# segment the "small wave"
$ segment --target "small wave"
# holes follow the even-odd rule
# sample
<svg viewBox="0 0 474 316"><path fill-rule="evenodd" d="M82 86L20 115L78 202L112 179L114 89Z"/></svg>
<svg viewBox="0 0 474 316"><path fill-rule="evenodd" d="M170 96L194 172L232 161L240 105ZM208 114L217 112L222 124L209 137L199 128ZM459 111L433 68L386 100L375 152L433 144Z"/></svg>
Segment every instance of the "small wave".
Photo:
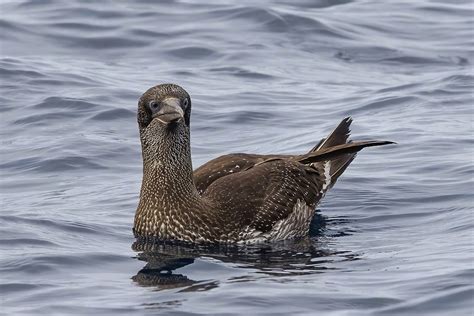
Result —
<svg viewBox="0 0 474 316"><path fill-rule="evenodd" d="M438 58L427 57L419 56L395 56L397 57L392 57L384 58L379 61L383 62L390 63L413 64L433 64L446 63L446 61L442 59Z"/></svg>
<svg viewBox="0 0 474 316"><path fill-rule="evenodd" d="M404 314L409 313L413 314L422 313L445 315L449 314L454 310L463 310L465 311L472 310L472 298L474 295L474 288L471 286L464 286L462 287L456 287L453 289L446 290L441 293L438 293L434 295L427 295L412 299L394 306L376 311L374 315L385 315Z"/></svg>
<svg viewBox="0 0 474 316"><path fill-rule="evenodd" d="M99 107L99 105L91 102L78 99L67 98L63 97L56 97L52 96L54 97L49 97L45 99L41 102L34 105L33 104L33 108L40 109L64 109L82 111L95 109Z"/></svg>
<svg viewBox="0 0 474 316"><path fill-rule="evenodd" d="M95 235L103 233L110 233L102 226L64 220L57 218L55 220L40 218L34 218L24 217L9 215L1 215L0 218L4 221L8 223L16 223L32 225L41 227L40 231L48 231L52 229L56 229L68 233L66 232L85 234L91 234Z"/></svg>
<svg viewBox="0 0 474 316"><path fill-rule="evenodd" d="M415 104L420 102L420 98L413 96L403 96L397 97L392 96L388 97L384 97L368 103L360 106L348 112L351 116L356 114L359 115L362 113L373 113L376 111L380 111L387 108L392 108L397 111L400 110L400 106L404 106L404 107Z"/></svg>
<svg viewBox="0 0 474 316"><path fill-rule="evenodd" d="M26 291L30 291L34 290L43 289L48 285L42 284L21 283L3 283L2 286L2 292L5 293L11 293L20 292L22 293Z"/></svg>
<svg viewBox="0 0 474 316"><path fill-rule="evenodd" d="M131 110L127 109L110 109L97 114L90 118L91 120L102 121L109 121L121 119L131 119L135 117L135 112Z"/></svg>
<svg viewBox="0 0 474 316"><path fill-rule="evenodd" d="M0 28L2 28L2 33L1 37L3 38L7 37L11 38L13 37L9 34L17 33L22 32L20 33L27 32L27 29L19 26L18 23L14 23L6 20L4 19L0 19Z"/></svg>
<svg viewBox="0 0 474 316"><path fill-rule="evenodd" d="M47 77L43 74L37 71L29 70L13 69L9 69L2 67L0 69L0 75L4 80L7 79L15 79L23 77L26 78L44 78Z"/></svg>
<svg viewBox="0 0 474 316"><path fill-rule="evenodd" d="M9 170L19 170L24 171L29 170L47 173L52 172L56 173L57 172L77 170L94 170L105 169L106 167L94 161L90 158L78 156L64 156L66 157L52 158L41 158L37 157L25 158L0 164L0 169Z"/></svg>
<svg viewBox="0 0 474 316"><path fill-rule="evenodd" d="M262 79L262 80L266 79L270 79L274 78L274 76L258 72L247 70L243 68L239 67L218 67L216 68L212 68L208 70L211 72L222 73L229 74L233 76L252 79Z"/></svg>
<svg viewBox="0 0 474 316"><path fill-rule="evenodd" d="M334 6L338 6L348 4L354 1L355 0L293 0L295 1L287 0L280 0L276 2L284 5L293 6L299 9L303 8L312 9L318 9L329 8Z"/></svg>
<svg viewBox="0 0 474 316"><path fill-rule="evenodd" d="M105 253L92 253L72 254L53 255L41 255L24 257L14 260L5 261L0 269L4 273L13 273L17 272L34 274L52 272L58 272L58 268L68 269L91 266L92 265L99 265L104 263L122 260L126 260L130 259L126 256L117 255Z"/></svg>
<svg viewBox="0 0 474 316"><path fill-rule="evenodd" d="M151 44L147 41L142 40L127 38L120 36L93 36L87 35L81 36L77 36L77 34L66 35L54 34L56 35L51 34L50 37L56 40L58 44L62 46L73 47L78 47L82 49L86 48L93 49L118 49L120 48L125 49L129 49L132 47L145 47Z"/></svg>
<svg viewBox="0 0 474 316"><path fill-rule="evenodd" d="M30 115L24 118L20 119L14 121L13 124L18 125L45 125L49 124L54 121L67 121L72 118L83 116L79 113L65 112L60 112L58 113L52 113L38 114Z"/></svg>
<svg viewBox="0 0 474 316"><path fill-rule="evenodd" d="M287 32L292 33L296 33L305 32L315 36L324 36L340 38L346 38L348 37L341 32L312 17L309 17L303 14L287 13L289 12L281 13L275 10L262 8L263 7L252 7L248 6L231 9L216 10L209 13L213 16L221 19L225 17L226 20L244 20L250 22L254 25L262 28L266 31L279 33L283 33Z"/></svg>
<svg viewBox="0 0 474 316"><path fill-rule="evenodd" d="M166 54L172 57L175 57L183 59L207 59L213 57L214 59L217 55L217 52L214 50L209 48L194 46L190 46L186 47L178 48L168 50L167 49Z"/></svg>
<svg viewBox="0 0 474 316"><path fill-rule="evenodd" d="M84 23L78 22L54 22L49 24L48 23L48 27L55 29L58 28L64 30L84 31L86 32L93 31L95 32L100 31L107 31L116 29L116 27L99 24Z"/></svg>
<svg viewBox="0 0 474 316"><path fill-rule="evenodd" d="M62 97L49 97L40 102L35 104L30 107L30 111L23 112L24 117L13 121L13 125L45 125L57 122L69 122L75 118L82 117L95 110L100 106L98 104L82 100ZM38 113L39 110L48 112L45 113ZM36 113L32 114L28 115L28 113Z"/></svg>
<svg viewBox="0 0 474 316"><path fill-rule="evenodd" d="M1 240L3 244L9 247L16 248L14 247L29 246L38 246L53 247L58 245L54 243L53 242L37 238L15 238L13 239L3 239Z"/></svg>

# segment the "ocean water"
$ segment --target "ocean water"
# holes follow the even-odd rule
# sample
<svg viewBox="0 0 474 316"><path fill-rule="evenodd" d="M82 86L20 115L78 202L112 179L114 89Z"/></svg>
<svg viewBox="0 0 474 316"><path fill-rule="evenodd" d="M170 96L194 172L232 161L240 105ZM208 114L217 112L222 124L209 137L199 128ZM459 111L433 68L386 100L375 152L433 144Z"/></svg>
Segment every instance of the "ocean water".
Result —
<svg viewBox="0 0 474 316"><path fill-rule="evenodd" d="M282 0L244 1L222 0L113 1L3 0L0 6L1 149L0 164L0 313L7 315L468 315L474 314L473 150L473 1ZM138 97L151 86L168 81L187 88L193 99L192 150L194 167L228 152L271 153L304 153L348 115L353 117L353 139L376 139L397 141L398 145L363 150L319 206L308 240L241 247L202 247L136 243L131 231L141 180L141 153L135 115Z"/></svg>

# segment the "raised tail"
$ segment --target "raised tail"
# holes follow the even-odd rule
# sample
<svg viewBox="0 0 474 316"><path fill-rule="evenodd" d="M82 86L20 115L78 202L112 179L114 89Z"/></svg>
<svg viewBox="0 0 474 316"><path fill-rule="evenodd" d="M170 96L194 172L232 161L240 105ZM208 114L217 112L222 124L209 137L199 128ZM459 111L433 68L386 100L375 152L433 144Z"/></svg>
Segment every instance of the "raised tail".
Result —
<svg viewBox="0 0 474 316"><path fill-rule="evenodd" d="M345 117L340 123L328 136L320 141L309 153L313 153L318 151L323 150L339 145L346 144L350 135L350 126L352 122L352 117ZM349 153L333 159L326 162L324 168L330 168L326 171L325 169L325 175L330 177L331 180L328 189L333 186L338 178L345 170L353 160L357 153Z"/></svg>
<svg viewBox="0 0 474 316"><path fill-rule="evenodd" d="M327 185L324 187L325 191L334 185L338 178L346 169L356 156L357 152L366 147L377 146L389 144L393 144L393 142L385 141L373 141L353 142L348 140L350 135L350 125L352 122L352 118L346 117L341 122L328 136L328 137L321 140L315 147L310 150L307 154L295 157L294 159L301 163L313 165L315 167L322 164Z"/></svg>
<svg viewBox="0 0 474 316"><path fill-rule="evenodd" d="M309 153L314 152L320 149L328 148L330 147L347 143L347 141L350 135L350 126L352 122L352 117L345 117L340 123L327 137L322 139L318 144L309 151Z"/></svg>

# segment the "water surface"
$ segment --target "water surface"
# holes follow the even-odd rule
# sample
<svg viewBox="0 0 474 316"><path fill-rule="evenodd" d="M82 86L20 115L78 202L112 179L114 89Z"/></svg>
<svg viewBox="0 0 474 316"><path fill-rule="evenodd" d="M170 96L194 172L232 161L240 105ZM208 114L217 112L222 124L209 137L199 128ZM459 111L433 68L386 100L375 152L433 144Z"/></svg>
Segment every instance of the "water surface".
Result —
<svg viewBox="0 0 474 316"><path fill-rule="evenodd" d="M183 1L43 1L24 0L1 2L0 112L1 152L0 276L2 312L8 315L164 314L353 315L471 315L473 311L473 72L473 9L471 1L402 1L349 0ZM137 99L147 88L162 82L176 82L189 91L193 99L192 148L194 167L228 152L287 153L305 152L333 129L343 117L353 116L353 139L383 139L397 141L399 145L362 151L318 208L309 240L245 247L195 247L135 242L131 230L141 179L141 155L135 116Z"/></svg>

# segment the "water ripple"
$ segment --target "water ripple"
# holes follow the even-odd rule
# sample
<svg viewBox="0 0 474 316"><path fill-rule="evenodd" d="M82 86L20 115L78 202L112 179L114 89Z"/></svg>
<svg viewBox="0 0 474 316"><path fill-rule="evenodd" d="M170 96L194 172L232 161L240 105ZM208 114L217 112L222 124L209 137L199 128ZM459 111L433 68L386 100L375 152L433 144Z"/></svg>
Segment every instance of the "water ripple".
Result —
<svg viewBox="0 0 474 316"><path fill-rule="evenodd" d="M2 311L7 314L197 314L348 314L352 315L415 314L469 314L473 311L472 182L473 53L471 1L417 1L285 0L241 1L227 0L107 1L5 0L1 4L0 103L1 160L0 167ZM186 88L193 98L192 147L194 167L221 154L232 152L287 153L306 152L346 116L353 115L353 139L385 139L399 142L397 146L362 151L318 207L308 240L250 247L211 248L134 242L131 227L140 189L142 166L136 118L137 100L145 89L162 82L175 82Z"/></svg>

